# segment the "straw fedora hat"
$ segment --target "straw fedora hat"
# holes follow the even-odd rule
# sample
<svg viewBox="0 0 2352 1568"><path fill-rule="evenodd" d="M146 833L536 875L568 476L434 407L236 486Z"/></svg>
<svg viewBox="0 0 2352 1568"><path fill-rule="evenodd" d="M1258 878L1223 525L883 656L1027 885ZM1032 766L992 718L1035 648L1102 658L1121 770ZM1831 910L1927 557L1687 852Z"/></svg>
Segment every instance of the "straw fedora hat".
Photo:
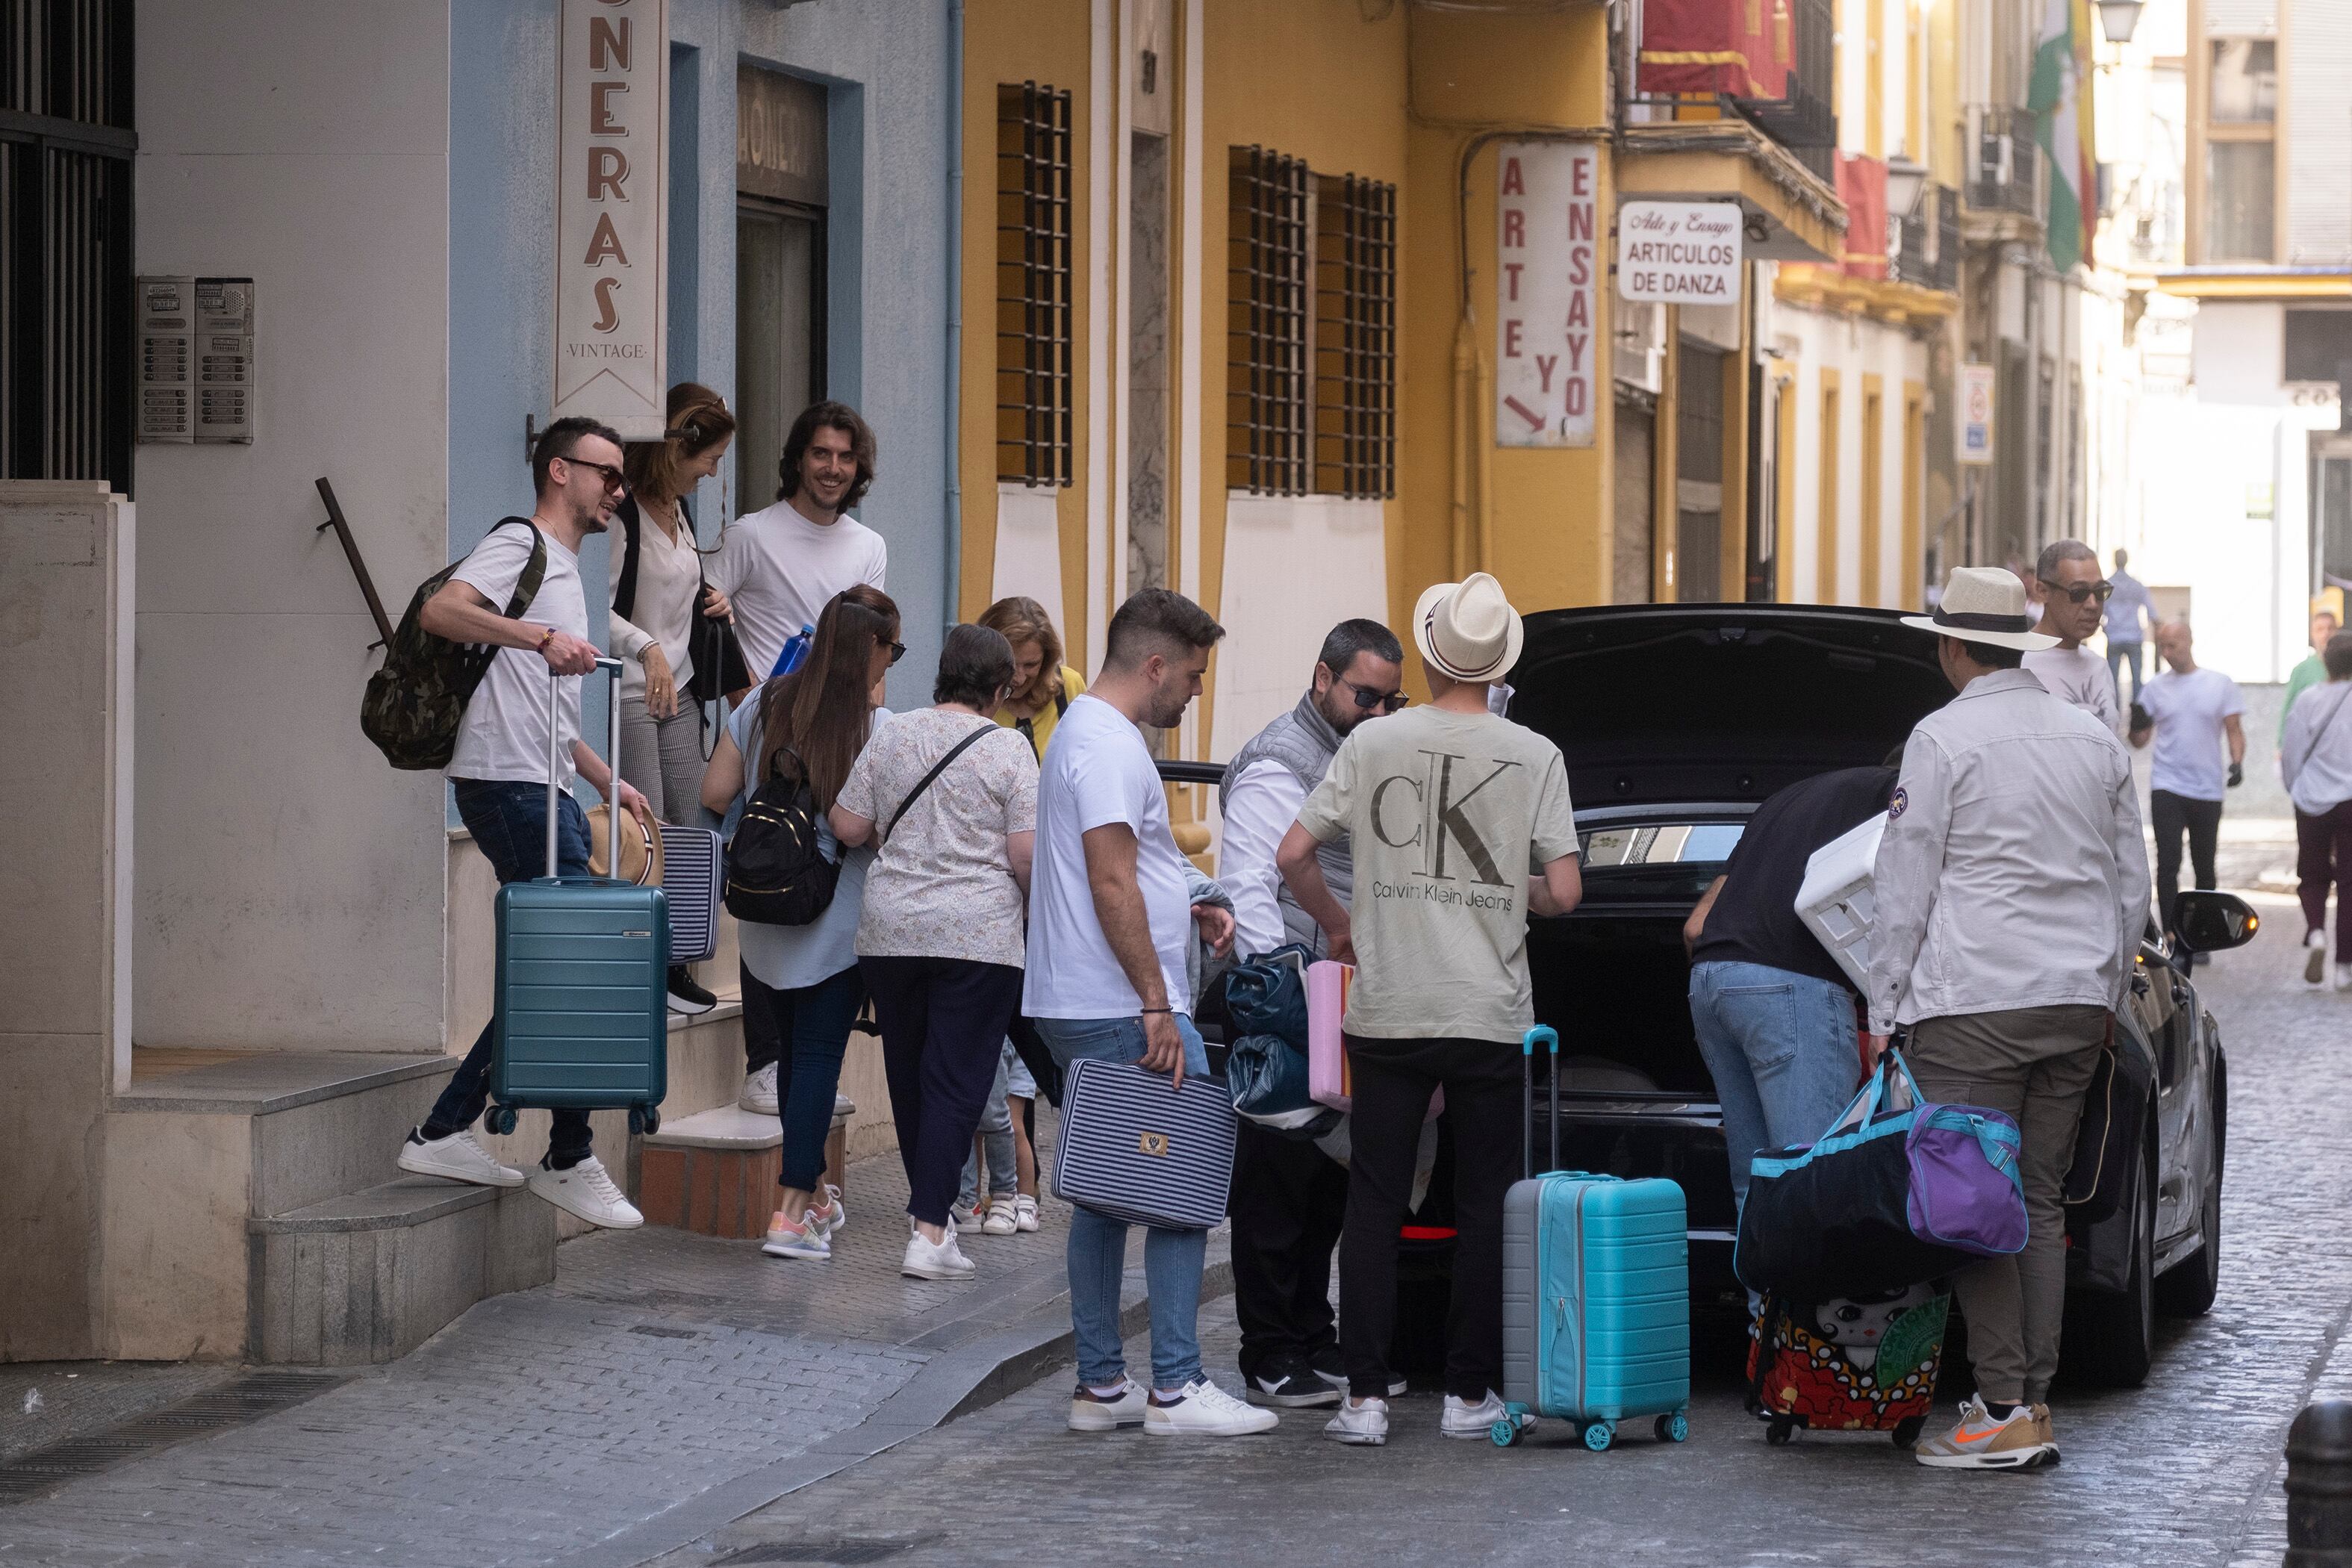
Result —
<svg viewBox="0 0 2352 1568"><path fill-rule="evenodd" d="M622 812L624 826L620 837L620 879L635 886L660 886L664 876L663 842L658 827L642 824L632 812ZM590 870L593 875L611 876L609 806L602 802L586 812L590 836Z"/></svg>
<svg viewBox="0 0 2352 1568"><path fill-rule="evenodd" d="M2033 631L2024 584L2013 573L1999 567L1957 567L1949 574L1941 601L1930 615L1901 617L1905 625L1961 640L2032 652L2057 647L2060 638Z"/></svg>
<svg viewBox="0 0 2352 1568"><path fill-rule="evenodd" d="M1413 616L1413 637L1417 648L1433 668L1458 681L1475 683L1496 680L1518 660L1525 635L1521 618L1507 601L1497 580L1482 571L1459 583L1437 584L1422 593Z"/></svg>

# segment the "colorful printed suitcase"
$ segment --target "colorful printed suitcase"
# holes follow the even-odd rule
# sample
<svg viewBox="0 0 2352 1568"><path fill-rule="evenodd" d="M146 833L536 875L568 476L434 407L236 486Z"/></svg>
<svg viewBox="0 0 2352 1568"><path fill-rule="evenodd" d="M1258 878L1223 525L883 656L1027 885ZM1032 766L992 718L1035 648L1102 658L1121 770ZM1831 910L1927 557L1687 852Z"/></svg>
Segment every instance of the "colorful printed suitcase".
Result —
<svg viewBox="0 0 2352 1568"><path fill-rule="evenodd" d="M1776 1446L1790 1442L1797 1430L1886 1432L1898 1447L1910 1447L1925 1424L1935 1392L1951 1299L1923 1284L1872 1299L1831 1300L1814 1308L1767 1296L1748 1348L1748 1409L1769 1424L1768 1442Z"/></svg>
<svg viewBox="0 0 2352 1568"><path fill-rule="evenodd" d="M1661 1441L1682 1442L1689 1433L1689 1310L1685 1203L1676 1183L1559 1171L1532 1174L1532 1054L1540 1039L1551 1060L1551 1163L1559 1163L1558 1035L1540 1025L1529 1031L1523 1045L1529 1131L1522 1134L1526 1178L1508 1189L1504 1210L1503 1310L1506 1415L1489 1432L1497 1447L1517 1444L1534 1416L1573 1422L1586 1448L1606 1450L1622 1422L1649 1415Z"/></svg>
<svg viewBox="0 0 2352 1568"><path fill-rule="evenodd" d="M666 823L659 825L663 846L663 889L667 903L671 932L670 962L675 965L705 962L715 956L718 943L718 915L722 906L725 873L723 842L717 832L696 826L684 826Z"/></svg>
<svg viewBox="0 0 2352 1568"><path fill-rule="evenodd" d="M545 878L502 886L497 899L496 1022L487 1125L494 1132L511 1132L520 1109L628 1109L632 1131L654 1131L667 1088L668 913L664 890L603 878L557 876L558 758L552 681ZM611 755L618 758L619 660L598 659L611 676ZM617 773L607 795L613 815L619 816Z"/></svg>

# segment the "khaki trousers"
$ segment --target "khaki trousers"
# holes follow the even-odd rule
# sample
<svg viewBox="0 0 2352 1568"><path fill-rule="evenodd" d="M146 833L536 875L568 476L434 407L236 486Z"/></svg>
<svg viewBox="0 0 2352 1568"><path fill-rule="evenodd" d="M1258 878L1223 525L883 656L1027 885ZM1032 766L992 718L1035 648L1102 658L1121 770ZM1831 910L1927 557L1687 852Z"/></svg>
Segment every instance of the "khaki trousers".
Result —
<svg viewBox="0 0 2352 1568"><path fill-rule="evenodd" d="M2028 1246L2016 1257L1984 1259L1956 1273L1953 1283L1968 1324L1969 1353L1982 1397L1996 1404L2044 1403L2058 1361L2066 1272L2063 1184L2071 1162L2084 1095L2110 1022L2107 1009L2088 1005L2054 1005L1925 1019L1912 1026L1906 1057L1924 1092L1934 1101L1977 1105L2001 1111L2015 1120L2021 1132L2021 1172L2030 1226Z"/></svg>

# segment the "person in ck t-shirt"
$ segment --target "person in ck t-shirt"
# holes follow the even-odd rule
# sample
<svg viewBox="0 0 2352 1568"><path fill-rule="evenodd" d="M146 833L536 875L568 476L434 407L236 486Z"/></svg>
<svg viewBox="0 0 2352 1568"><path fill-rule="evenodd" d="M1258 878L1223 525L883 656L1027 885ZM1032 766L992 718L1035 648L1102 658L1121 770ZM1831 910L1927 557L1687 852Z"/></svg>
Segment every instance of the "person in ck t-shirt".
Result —
<svg viewBox="0 0 2352 1568"><path fill-rule="evenodd" d="M1581 897L1577 836L1563 757L1552 742L1488 710L1489 687L1518 660L1524 629L1497 581L1484 573L1423 593L1412 626L1432 703L1360 723L1348 734L1276 853L1291 894L1324 931L1331 957L1358 964L1342 1025L1352 1068L1349 1187L1341 1249L1341 1350L1351 1392L1325 1431L1345 1444L1385 1443L1398 1233L1410 1205L1420 1130L1433 1091L1443 1087L1454 1131L1456 1246L1442 1433L1484 1440L1502 1415L1502 1206L1521 1144L1521 1041L1535 1022L1526 940L1528 913L1566 914ZM1343 908L1324 879L1317 850L1344 836L1351 847L1352 900Z"/></svg>
<svg viewBox="0 0 2352 1568"><path fill-rule="evenodd" d="M2217 885L2216 851L2226 789L2241 784L2246 742L2242 721L2245 702L2235 682L2221 672L2200 667L2194 658L2191 629L2185 620L2160 625L2156 634L2159 658L2172 668L2149 682L2139 696L2129 740L2136 749L2156 742L2151 773L2150 815L2158 856L2156 878L2160 917L2169 931L2179 885L2182 836L2186 834L2199 889L2211 889Z"/></svg>
<svg viewBox="0 0 2352 1568"><path fill-rule="evenodd" d="M533 451L536 505L528 525L510 521L493 528L420 613L420 625L436 637L499 649L467 704L447 775L460 817L502 884L544 876L552 706L556 752L599 791L612 782L610 769L580 738L581 680L595 668L598 652L591 642L577 552L586 535L604 532L624 489L623 454L617 435L605 426L573 416L551 423ZM469 1132L487 1105L495 1017L483 1029L423 1124L403 1143L396 1164L404 1171L504 1188L526 1184L524 1174L498 1162ZM547 1153L527 1180L533 1193L596 1226L625 1228L643 1221L593 1154L587 1111L553 1110ZM566 777L558 781L557 869L564 877L588 874L588 829ZM534 531L544 546L544 571L538 591L518 618L504 614L533 550ZM650 824L649 803L624 781L617 789L622 805Z"/></svg>

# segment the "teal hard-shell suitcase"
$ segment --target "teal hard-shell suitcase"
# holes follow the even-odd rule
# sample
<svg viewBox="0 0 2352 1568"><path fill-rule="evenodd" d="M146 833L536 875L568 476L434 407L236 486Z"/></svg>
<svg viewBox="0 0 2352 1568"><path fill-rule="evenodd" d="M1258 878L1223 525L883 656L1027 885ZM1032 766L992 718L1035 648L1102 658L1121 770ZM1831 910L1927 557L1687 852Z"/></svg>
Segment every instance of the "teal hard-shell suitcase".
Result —
<svg viewBox="0 0 2352 1568"><path fill-rule="evenodd" d="M1588 1449L1607 1449L1622 1422L1654 1415L1656 1436L1677 1443L1688 1436L1689 1312L1685 1202L1675 1182L1554 1170L1516 1183L1505 1199L1503 1285L1505 1398L1510 1412L1489 1434L1500 1447L1517 1443L1534 1416L1573 1422ZM1532 1123L1532 1055L1538 1041L1548 1044L1552 1063L1552 1163L1558 1161L1558 1037L1540 1025L1526 1037L1528 1125ZM1531 1132L1523 1135L1527 1167L1533 1165Z"/></svg>
<svg viewBox="0 0 2352 1568"><path fill-rule="evenodd" d="M496 1132L511 1131L520 1109L627 1109L632 1131L655 1131L667 1088L667 1001L670 929L667 900L660 887L640 887L605 877L556 877L556 759L551 724L546 878L502 886L496 900L496 1021L487 1124ZM618 755L618 660L599 659L612 672L613 751ZM619 818L617 781L608 795L613 819Z"/></svg>

